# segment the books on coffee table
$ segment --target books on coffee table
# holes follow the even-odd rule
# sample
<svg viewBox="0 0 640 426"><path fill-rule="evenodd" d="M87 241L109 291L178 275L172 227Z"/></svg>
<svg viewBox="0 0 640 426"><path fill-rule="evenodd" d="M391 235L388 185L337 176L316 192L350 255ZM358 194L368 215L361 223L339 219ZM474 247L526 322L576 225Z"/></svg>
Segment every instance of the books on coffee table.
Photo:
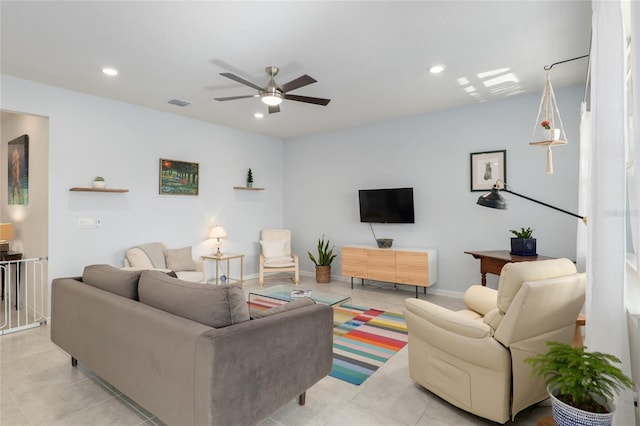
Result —
<svg viewBox="0 0 640 426"><path fill-rule="evenodd" d="M310 297L312 292L312 290L308 289L295 289L291 291L290 296L292 299L306 297Z"/></svg>

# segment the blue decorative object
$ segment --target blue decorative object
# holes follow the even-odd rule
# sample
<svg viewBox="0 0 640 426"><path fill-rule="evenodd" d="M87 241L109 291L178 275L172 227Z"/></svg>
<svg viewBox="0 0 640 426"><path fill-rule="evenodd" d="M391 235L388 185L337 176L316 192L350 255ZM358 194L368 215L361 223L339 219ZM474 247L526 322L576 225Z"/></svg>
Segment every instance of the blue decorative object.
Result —
<svg viewBox="0 0 640 426"><path fill-rule="evenodd" d="M225 284L227 280L227 276L226 275L222 275L220 278L221 283L224 284Z"/></svg>

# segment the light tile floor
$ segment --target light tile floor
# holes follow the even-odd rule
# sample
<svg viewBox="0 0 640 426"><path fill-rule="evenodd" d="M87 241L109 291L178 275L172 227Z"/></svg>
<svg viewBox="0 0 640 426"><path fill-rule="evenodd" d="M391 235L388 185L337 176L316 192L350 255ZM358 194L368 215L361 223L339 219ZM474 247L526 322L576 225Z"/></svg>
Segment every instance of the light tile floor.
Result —
<svg viewBox="0 0 640 426"><path fill-rule="evenodd" d="M161 421L79 364L79 368L71 367L69 357L50 341L48 325L34 329L0 336L0 426L43 425L164 425ZM427 426L450 425L480 425L492 423L455 408L414 383L408 376L407 347L395 355L378 371L360 386L355 386L328 376L307 391L306 405L300 407L294 399L262 422L261 426L285 425L368 426L382 425L386 426L403 425ZM316 284L313 277L301 277L301 287L351 295L353 304L402 313L405 299L415 295L413 288L374 283L361 287L358 282L352 291L348 282L332 282L328 284ZM538 419L551 414L550 408L545 403L517 415L515 425L535 425ZM462 305L459 299L420 293L420 297L453 309L459 309ZM244 286L246 293L257 286L257 280L248 280ZM265 286L286 283L284 279L267 280Z"/></svg>

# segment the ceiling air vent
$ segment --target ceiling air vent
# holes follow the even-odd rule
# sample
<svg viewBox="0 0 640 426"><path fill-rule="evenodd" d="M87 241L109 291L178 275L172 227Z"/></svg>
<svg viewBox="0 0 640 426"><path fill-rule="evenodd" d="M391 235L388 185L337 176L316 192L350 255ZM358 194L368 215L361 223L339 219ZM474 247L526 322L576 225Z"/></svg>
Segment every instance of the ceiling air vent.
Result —
<svg viewBox="0 0 640 426"><path fill-rule="evenodd" d="M170 104L175 105L181 107L185 107L191 104L191 102L186 101L178 99L172 99L167 102Z"/></svg>

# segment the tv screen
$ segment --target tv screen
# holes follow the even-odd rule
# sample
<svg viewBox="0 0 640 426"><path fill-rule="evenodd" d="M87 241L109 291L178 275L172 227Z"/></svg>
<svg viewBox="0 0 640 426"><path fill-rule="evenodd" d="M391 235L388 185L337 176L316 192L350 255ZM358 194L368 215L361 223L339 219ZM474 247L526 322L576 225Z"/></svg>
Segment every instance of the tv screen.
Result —
<svg viewBox="0 0 640 426"><path fill-rule="evenodd" d="M413 188L394 188L390 189L373 189L359 190L360 221L370 223L415 223L414 212Z"/></svg>

